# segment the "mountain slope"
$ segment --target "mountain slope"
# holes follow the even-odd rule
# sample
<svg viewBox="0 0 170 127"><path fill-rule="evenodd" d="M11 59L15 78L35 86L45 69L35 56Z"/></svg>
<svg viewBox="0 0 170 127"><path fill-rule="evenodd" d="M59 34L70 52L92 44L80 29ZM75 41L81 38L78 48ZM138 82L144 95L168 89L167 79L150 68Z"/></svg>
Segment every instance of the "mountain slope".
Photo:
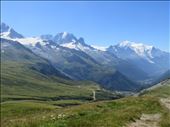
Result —
<svg viewBox="0 0 170 127"><path fill-rule="evenodd" d="M126 41L124 41L119 44L114 46L110 46L107 50L109 52L124 60L127 60L128 62L137 66L151 78L156 76L160 76L163 73L169 69L170 61L170 54L168 53L155 48L155 47L142 44L143 43L137 43Z"/></svg>
<svg viewBox="0 0 170 127"><path fill-rule="evenodd" d="M45 75L49 76L54 75L52 76L57 76L59 77L68 79L68 77L63 74L52 66L47 60L41 58L35 54L30 50L24 47L24 46L17 42L9 40L3 39L1 39L1 57L2 63L7 62L9 63L10 62L27 63L31 65L28 66L30 66L29 68L39 72Z"/></svg>
<svg viewBox="0 0 170 127"><path fill-rule="evenodd" d="M40 57L35 54L29 49L28 49L19 43L14 41L3 39L1 39L1 93L2 101L11 100L46 100L53 99L53 100L66 99L90 100L92 99L92 90L94 90L98 89L103 98L107 97L112 98L112 94L108 92L105 92L101 90L98 84L91 82L76 82L71 80L70 81L68 76L67 76L63 73L55 68L46 60Z"/></svg>
<svg viewBox="0 0 170 127"><path fill-rule="evenodd" d="M149 46L139 43L130 42L126 41L114 46L111 46L104 51L99 50L85 43L84 38L76 38L73 34L65 32L56 34L55 36L49 35L43 35L39 37L20 37L17 35L12 37L8 36L14 31L10 31L10 27L4 24L2 24L4 30L1 32L1 37L12 41L16 41L23 45L36 55L42 58L47 60L51 65L53 67L58 70L63 74L68 77L75 80L90 80L99 83L103 87L108 89L125 91L123 90L133 91L138 89L143 85L153 84L155 79L168 70L169 66L169 61L166 60L170 58L169 53L164 52L151 46ZM35 70L40 70L40 68L48 68L42 64L37 64L36 68L31 68ZM45 73L51 73L53 69L52 68ZM5 35L6 31L8 32L7 36ZM44 72L43 70L40 72Z"/></svg>
<svg viewBox="0 0 170 127"><path fill-rule="evenodd" d="M109 52L110 51L103 51L96 49L91 46L86 44L83 38L81 38L77 39L74 35L66 32L64 32L56 35L53 39L51 38L47 38L47 40L50 39L52 40L61 46L67 48L76 50L81 51L87 54L91 57L96 61L104 66L108 67L110 69L114 68L130 79L134 81L138 81L145 80L149 78L148 74L135 64L127 61L128 60L122 60L124 59L120 58L114 54ZM133 75L134 74L136 75Z"/></svg>
<svg viewBox="0 0 170 127"><path fill-rule="evenodd" d="M80 50L78 50L67 48L62 46L56 45L55 48L48 45L42 45L31 48L29 47L33 52L44 58L49 60L52 64L55 67L61 70L65 73L69 75L72 79L79 80L89 80L94 81L98 83L102 84L103 87L114 90L113 88L118 88L117 90L134 90L138 88L136 84L135 86L135 83L129 81L125 76L121 76L122 74L120 73L116 74L116 68L113 66L108 68L108 67L101 64L92 57L86 53ZM103 77L109 76L109 79L108 77L106 82L104 82L102 81ZM117 79L113 77L116 76L117 76L121 79L122 78L124 79L117 81ZM126 79L126 82L120 82L124 80L125 81ZM118 85L121 84L122 84L122 86ZM127 86L131 86L132 87L127 87ZM134 89L131 88L135 87L134 88ZM111 85L112 83L112 87ZM125 87L126 85L126 89Z"/></svg>
<svg viewBox="0 0 170 127"><path fill-rule="evenodd" d="M89 45L85 44L84 39L82 38L77 39L73 34L68 33L64 32L65 33L60 33L53 37L49 35L45 35L40 37L24 38L11 38L2 36L2 37L12 41L16 41L23 45L30 50L35 54L40 57L49 61L53 67L61 72L68 77L75 80L88 80L93 81L99 83L102 87L113 90L118 90L125 91L123 90L133 91L138 89L139 85L131 81L117 70L115 64L117 60L116 58L105 53L99 51L95 49ZM46 66L41 64L37 64L36 68L34 67L30 68L36 70L40 70L40 68L46 68L46 72L47 71L47 67ZM100 61L97 56L98 56L104 60L101 61L111 61L111 66L107 66ZM50 73L50 69L49 71L44 73ZM118 81L115 77L119 78L119 80ZM97 55L91 55L95 53ZM42 73L45 70L41 70ZM108 56L108 58L106 57L104 56ZM111 60L108 59L111 58ZM51 71L53 70L52 68Z"/></svg>
<svg viewBox="0 0 170 127"><path fill-rule="evenodd" d="M164 73L159 77L158 78L156 81L156 83L159 82L163 81L170 78L170 70L169 70Z"/></svg>

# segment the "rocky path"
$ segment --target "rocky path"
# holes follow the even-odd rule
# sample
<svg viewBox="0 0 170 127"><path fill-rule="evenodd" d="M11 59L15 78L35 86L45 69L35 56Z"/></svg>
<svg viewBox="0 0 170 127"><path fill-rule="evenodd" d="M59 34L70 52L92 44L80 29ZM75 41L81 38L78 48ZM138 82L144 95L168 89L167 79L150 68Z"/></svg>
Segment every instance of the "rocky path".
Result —
<svg viewBox="0 0 170 127"><path fill-rule="evenodd" d="M161 116L160 114L142 114L142 115L140 119L135 121L135 122L128 124L128 126L126 127L159 127L158 124L159 121Z"/></svg>
<svg viewBox="0 0 170 127"><path fill-rule="evenodd" d="M170 110L170 98L161 98L160 101L164 106Z"/></svg>
<svg viewBox="0 0 170 127"><path fill-rule="evenodd" d="M127 127L159 127L158 123L159 123L161 115L162 114L142 114L141 118L132 123L128 124ZM160 100L161 104L165 105L164 106L170 110L170 98L161 98Z"/></svg>

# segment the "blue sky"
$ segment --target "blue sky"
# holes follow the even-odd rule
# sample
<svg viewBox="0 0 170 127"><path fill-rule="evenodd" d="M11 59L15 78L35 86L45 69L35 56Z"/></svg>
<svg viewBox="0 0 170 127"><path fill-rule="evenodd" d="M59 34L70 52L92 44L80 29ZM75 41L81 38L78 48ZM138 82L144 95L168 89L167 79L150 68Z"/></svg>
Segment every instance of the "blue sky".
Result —
<svg viewBox="0 0 170 127"><path fill-rule="evenodd" d="M141 42L147 44L153 45L164 50L168 51L170 49L169 42L169 3L167 2L104 2L54 2L37 2L33 1L13 2L9 1L7 2L1 2L1 21L4 22L14 28L17 32L21 33L25 36L35 36L43 34L51 34L55 35L56 33L66 31L72 33L76 36L85 38L86 43L95 45L104 46L113 45L125 40L137 42Z"/></svg>

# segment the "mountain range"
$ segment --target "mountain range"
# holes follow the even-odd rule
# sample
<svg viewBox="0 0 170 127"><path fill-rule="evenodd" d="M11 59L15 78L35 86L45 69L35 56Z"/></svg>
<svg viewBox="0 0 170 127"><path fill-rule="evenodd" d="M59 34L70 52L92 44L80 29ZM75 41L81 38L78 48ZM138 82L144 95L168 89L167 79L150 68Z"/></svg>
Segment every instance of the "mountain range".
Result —
<svg viewBox="0 0 170 127"><path fill-rule="evenodd" d="M1 59L3 63L13 64L14 60L16 64L21 64L28 67L31 70L37 71L39 73L47 76L56 76L68 80L73 80L77 81L81 80L85 80L93 81L99 84L103 88L111 90L124 91L135 91L153 84L166 76L166 78L169 77L170 63L170 53L161 50L152 46L145 45L141 43L137 43L128 41L124 41L116 45L109 46L105 49L95 48L96 47L85 43L85 41L82 37L78 38L71 33L66 32L62 32L55 35L43 35L36 37L25 37L4 23L1 23L1 31L0 35L1 41Z"/></svg>

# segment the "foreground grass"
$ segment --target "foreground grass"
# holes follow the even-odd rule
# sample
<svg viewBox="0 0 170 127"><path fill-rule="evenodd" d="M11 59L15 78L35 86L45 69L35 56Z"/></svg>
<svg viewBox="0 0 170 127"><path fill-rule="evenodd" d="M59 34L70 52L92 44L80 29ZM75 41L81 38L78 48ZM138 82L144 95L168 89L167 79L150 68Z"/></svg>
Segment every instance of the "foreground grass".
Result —
<svg viewBox="0 0 170 127"><path fill-rule="evenodd" d="M2 126L5 127L122 127L140 118L142 114L161 114L161 119L159 123L161 127L170 127L170 112L165 106L161 104L159 100L163 97L165 98L170 97L169 93L170 87L170 82L168 81L165 85L150 91L145 92L145 94L141 96L137 97L128 97L116 100L108 101L88 102L84 102L76 100L70 100L48 101L9 101L1 104L2 108ZM75 104L77 106L71 106Z"/></svg>
<svg viewBox="0 0 170 127"><path fill-rule="evenodd" d="M39 127L94 127L101 127L99 126L108 127L120 127L126 124L126 123L134 121L135 119L140 117L142 113L158 113L162 112L163 113L164 111L160 104L155 98L149 97L140 97L142 98L134 97L130 97L128 98L122 99L114 101L109 101L90 103L85 104L78 106L63 108L56 107L49 104L45 104L41 103L31 102L7 103L2 104L2 113L3 117L2 122L3 122L3 126L12 127L12 126L17 127L15 126L22 127L34 127L32 126Z"/></svg>
<svg viewBox="0 0 170 127"><path fill-rule="evenodd" d="M170 100L170 78L168 81L167 79L164 83L163 81L163 86L161 86L157 88L150 91L146 91L144 95L142 96L151 96L157 98L159 100L162 98L169 98ZM160 122L160 126L163 127L170 127L170 110L166 108L164 108L164 110L162 118Z"/></svg>
<svg viewBox="0 0 170 127"><path fill-rule="evenodd" d="M160 126L163 127L170 127L170 111L166 109L165 108L161 121L160 122Z"/></svg>

